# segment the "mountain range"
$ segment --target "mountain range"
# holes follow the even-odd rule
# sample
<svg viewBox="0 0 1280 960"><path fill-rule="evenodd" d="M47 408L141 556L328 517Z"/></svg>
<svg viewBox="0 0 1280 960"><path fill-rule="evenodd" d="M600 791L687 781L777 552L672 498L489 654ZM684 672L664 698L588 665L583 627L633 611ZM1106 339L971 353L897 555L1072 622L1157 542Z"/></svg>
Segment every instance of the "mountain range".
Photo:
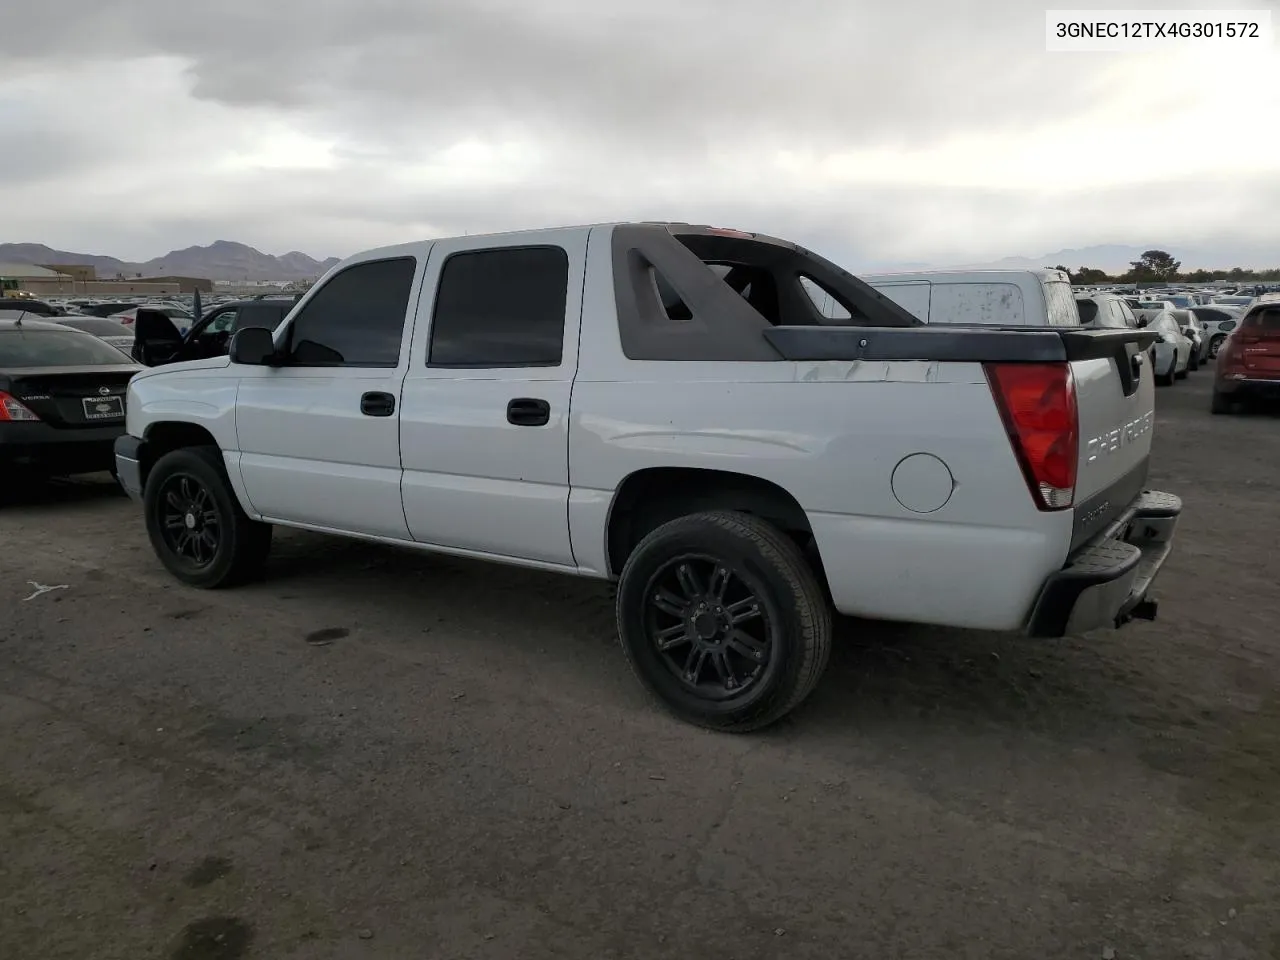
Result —
<svg viewBox="0 0 1280 960"><path fill-rule="evenodd" d="M286 281L315 279L340 261L335 257L319 260L296 250L276 257L239 242L217 241L207 246L191 246L141 263L124 261L108 256L69 252L34 243L0 243L0 263L43 265L94 265L99 278L146 276L185 276L219 280L271 280ZM1146 249L1164 249L1182 261L1184 269L1223 269L1233 267L1270 269L1280 266L1280 247L1265 247L1260 244L1226 242L1207 247L1187 248L1157 243L1143 246L1099 245L1054 251L1038 257L1008 257L985 263L951 264L948 269L1037 269L1061 264L1070 268L1093 267L1115 274L1128 270L1131 261L1137 260ZM850 266L856 272L869 273L937 269L945 267L920 263L865 263Z"/></svg>
<svg viewBox="0 0 1280 960"><path fill-rule="evenodd" d="M1273 269L1280 266L1280 245L1270 246L1228 241L1211 246L1185 247L1163 243L1154 243L1141 246L1130 246L1110 244L1060 250L1037 257L1008 257L985 263L957 265L954 269L1037 269L1062 265L1074 270L1082 266L1104 270L1113 275L1124 273L1146 250L1161 249L1180 260L1184 271L1199 269L1215 270L1236 267L1247 269Z"/></svg>
<svg viewBox="0 0 1280 960"><path fill-rule="evenodd" d="M192 246L143 262L122 261L114 257L57 250L38 243L0 243L0 263L42 265L93 265L99 278L111 279L119 275L130 277L183 276L219 280L289 281L315 279L339 261L338 257L319 260L295 250L280 256L273 256L241 243L229 241L217 241L207 246Z"/></svg>

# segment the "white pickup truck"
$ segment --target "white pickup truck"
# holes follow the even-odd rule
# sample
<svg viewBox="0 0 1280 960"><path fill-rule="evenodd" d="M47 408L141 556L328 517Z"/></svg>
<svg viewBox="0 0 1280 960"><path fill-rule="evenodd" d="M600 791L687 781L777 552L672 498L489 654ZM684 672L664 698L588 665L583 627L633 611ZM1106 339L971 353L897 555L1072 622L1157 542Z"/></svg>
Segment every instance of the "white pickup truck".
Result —
<svg viewBox="0 0 1280 960"><path fill-rule="evenodd" d="M150 538L162 563L187 585L220 588L260 571L275 524L617 581L617 621L624 651L640 680L680 717L718 729L746 731L783 717L812 690L828 661L833 613L1056 637L1156 615L1147 590L1171 547L1181 501L1145 488L1153 425L1153 383L1143 359L1153 335L1140 330L926 325L842 269L799 246L761 235L682 224L639 222L426 241L362 252L332 269L274 330L246 328L234 336L229 355L142 371L128 386L126 435L115 446L120 483L142 504ZM841 320L828 319L815 304L814 290L843 307Z"/></svg>

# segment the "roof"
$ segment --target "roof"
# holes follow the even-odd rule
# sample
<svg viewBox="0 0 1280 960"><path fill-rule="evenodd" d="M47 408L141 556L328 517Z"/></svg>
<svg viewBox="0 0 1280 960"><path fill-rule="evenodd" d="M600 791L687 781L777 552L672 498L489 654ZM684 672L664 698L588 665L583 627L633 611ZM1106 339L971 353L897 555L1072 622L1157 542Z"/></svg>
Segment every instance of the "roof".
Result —
<svg viewBox="0 0 1280 960"><path fill-rule="evenodd" d="M41 266L29 264L0 263L0 277L19 279L54 279L68 276Z"/></svg>
<svg viewBox="0 0 1280 960"><path fill-rule="evenodd" d="M989 269L961 269L931 270L882 273L860 272L855 274L865 282L924 282L928 281L941 283L990 282L1006 281L1010 279L1032 277L1041 282L1069 281L1066 273L1055 269Z"/></svg>

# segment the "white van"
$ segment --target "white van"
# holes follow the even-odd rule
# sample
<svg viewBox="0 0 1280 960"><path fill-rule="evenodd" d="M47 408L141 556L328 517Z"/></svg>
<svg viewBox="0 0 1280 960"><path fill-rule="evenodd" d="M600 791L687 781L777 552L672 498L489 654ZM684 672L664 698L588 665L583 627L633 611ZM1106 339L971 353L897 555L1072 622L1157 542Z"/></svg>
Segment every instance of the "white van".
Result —
<svg viewBox="0 0 1280 960"><path fill-rule="evenodd" d="M989 324L1007 326L1080 326L1080 318L1070 280L1065 271L1051 270L935 271L858 276L866 283L927 323Z"/></svg>

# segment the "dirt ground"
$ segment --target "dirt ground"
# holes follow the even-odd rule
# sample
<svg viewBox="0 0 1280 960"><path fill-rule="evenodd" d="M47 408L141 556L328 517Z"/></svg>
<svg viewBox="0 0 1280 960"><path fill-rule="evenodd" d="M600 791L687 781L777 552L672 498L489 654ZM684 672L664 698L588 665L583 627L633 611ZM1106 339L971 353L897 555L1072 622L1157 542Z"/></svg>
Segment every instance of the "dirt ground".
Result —
<svg viewBox="0 0 1280 960"><path fill-rule="evenodd" d="M812 699L777 729L747 738L710 734L680 724L644 698L616 648L608 592L599 585L285 532L265 582L227 593L178 587L152 557L137 509L102 479L63 483L0 511L0 959L9 960L520 958L1088 958L1280 958L1280 595L1268 553L1280 539L1280 417L1210 417L1207 372L1160 392L1152 485L1181 494L1186 506L1175 551L1159 580L1160 620L1061 642L922 628L847 622L831 670Z"/></svg>

